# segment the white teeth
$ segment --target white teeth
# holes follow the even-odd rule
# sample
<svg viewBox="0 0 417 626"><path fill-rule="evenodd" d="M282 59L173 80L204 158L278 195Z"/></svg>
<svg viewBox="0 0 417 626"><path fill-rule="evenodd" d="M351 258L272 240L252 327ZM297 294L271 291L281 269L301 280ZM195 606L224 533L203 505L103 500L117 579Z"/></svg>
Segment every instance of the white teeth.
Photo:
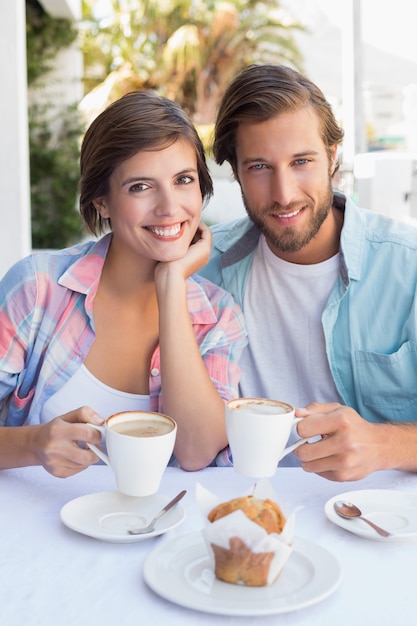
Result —
<svg viewBox="0 0 417 626"><path fill-rule="evenodd" d="M279 218L290 218L298 214L299 213L301 209L300 209L291 213L283 214L278 215Z"/></svg>
<svg viewBox="0 0 417 626"><path fill-rule="evenodd" d="M164 237L171 237L176 235L180 232L181 224L176 224L178 225L167 227L169 228L155 227L148 227L149 230L159 236Z"/></svg>

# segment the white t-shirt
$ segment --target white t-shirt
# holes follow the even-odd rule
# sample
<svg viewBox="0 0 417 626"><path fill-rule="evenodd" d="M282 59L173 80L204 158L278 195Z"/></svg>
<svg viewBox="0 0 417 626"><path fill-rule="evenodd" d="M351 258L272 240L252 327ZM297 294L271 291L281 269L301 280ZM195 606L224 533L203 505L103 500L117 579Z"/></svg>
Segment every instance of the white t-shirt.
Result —
<svg viewBox="0 0 417 626"><path fill-rule="evenodd" d="M326 402L341 401L333 381L326 356L324 336L321 321L322 314L339 272L339 255L314 265L299 265L287 262L274 255L267 245L265 237L261 235L254 257L245 292L243 308L250 343L242 355L241 364L243 373L240 385L240 396L245 397L263 397L285 401L297 408L314 401Z"/></svg>
<svg viewBox="0 0 417 626"><path fill-rule="evenodd" d="M42 423L48 422L56 417L83 406L88 406L105 419L114 413L132 410L150 410L150 395L133 394L117 390L106 385L94 376L83 364L64 386L46 402L42 409L40 418Z"/></svg>

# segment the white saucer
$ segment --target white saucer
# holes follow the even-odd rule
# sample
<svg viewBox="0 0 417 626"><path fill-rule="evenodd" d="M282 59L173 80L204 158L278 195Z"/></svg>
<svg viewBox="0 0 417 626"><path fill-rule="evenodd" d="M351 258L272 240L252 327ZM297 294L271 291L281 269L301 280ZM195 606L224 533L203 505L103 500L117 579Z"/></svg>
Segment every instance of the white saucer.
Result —
<svg viewBox="0 0 417 626"><path fill-rule="evenodd" d="M78 532L100 540L119 543L127 543L143 541L164 533L180 524L186 515L184 510L179 503L165 514L157 524L153 532L142 535L128 535L128 530L146 525L173 497L157 494L146 497L132 497L124 495L116 491L111 491L86 495L75 499L67 503L61 510L61 520L68 527Z"/></svg>
<svg viewBox="0 0 417 626"><path fill-rule="evenodd" d="M417 493L388 490L380 490L372 489L346 492L329 499L325 505L325 513L329 520L341 527L364 538L386 542L404 542L417 540ZM334 509L334 503L338 500L350 501L361 509L363 515L375 523L393 534L386 538L379 535L370 526L360 519L344 519L337 515Z"/></svg>
<svg viewBox="0 0 417 626"><path fill-rule="evenodd" d="M276 582L271 585L263 587L251 587L229 584L215 579L211 560L201 533L189 534L166 541L154 549L145 560L143 572L145 580L149 587L162 597L182 606L204 612L224 615L247 616L269 615L289 612L312 605L328 597L338 586L341 580L341 568L335 557L323 548L315 544L296 538L291 555Z"/></svg>

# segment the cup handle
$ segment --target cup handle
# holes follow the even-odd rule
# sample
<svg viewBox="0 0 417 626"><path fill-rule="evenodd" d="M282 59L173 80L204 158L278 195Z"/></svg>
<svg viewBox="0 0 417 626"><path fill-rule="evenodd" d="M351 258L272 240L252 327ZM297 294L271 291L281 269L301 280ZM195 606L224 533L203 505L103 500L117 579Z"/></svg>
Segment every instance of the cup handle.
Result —
<svg viewBox="0 0 417 626"><path fill-rule="evenodd" d="M281 460L288 454L294 450L299 446L304 443L310 442L309 441L309 439L299 439L293 444L284 449L284 450L279 459L280 460Z"/></svg>
<svg viewBox="0 0 417 626"><path fill-rule="evenodd" d="M280 457L279 460L281 460L288 454L294 450L299 446L304 443L310 442L309 441L309 439L305 438L300 438L293 444L285 448ZM294 418L293 423L296 424L304 418Z"/></svg>
<svg viewBox="0 0 417 626"><path fill-rule="evenodd" d="M110 460L108 456L94 444L88 443L90 442L85 442L88 447L104 462L108 465L111 466ZM104 427L100 426L90 423L86 423L86 425L94 429L99 431L103 436L105 432L105 431Z"/></svg>

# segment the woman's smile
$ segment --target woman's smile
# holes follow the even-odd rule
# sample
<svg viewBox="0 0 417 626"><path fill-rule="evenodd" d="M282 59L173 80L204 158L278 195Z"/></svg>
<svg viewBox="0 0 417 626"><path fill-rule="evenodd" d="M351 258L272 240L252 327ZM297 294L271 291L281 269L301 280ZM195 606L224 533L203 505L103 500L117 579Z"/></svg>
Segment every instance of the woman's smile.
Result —
<svg viewBox="0 0 417 626"><path fill-rule="evenodd" d="M173 225L145 226L146 230L150 231L153 235L160 239L175 239L182 235L184 228L185 222L180 222Z"/></svg>

